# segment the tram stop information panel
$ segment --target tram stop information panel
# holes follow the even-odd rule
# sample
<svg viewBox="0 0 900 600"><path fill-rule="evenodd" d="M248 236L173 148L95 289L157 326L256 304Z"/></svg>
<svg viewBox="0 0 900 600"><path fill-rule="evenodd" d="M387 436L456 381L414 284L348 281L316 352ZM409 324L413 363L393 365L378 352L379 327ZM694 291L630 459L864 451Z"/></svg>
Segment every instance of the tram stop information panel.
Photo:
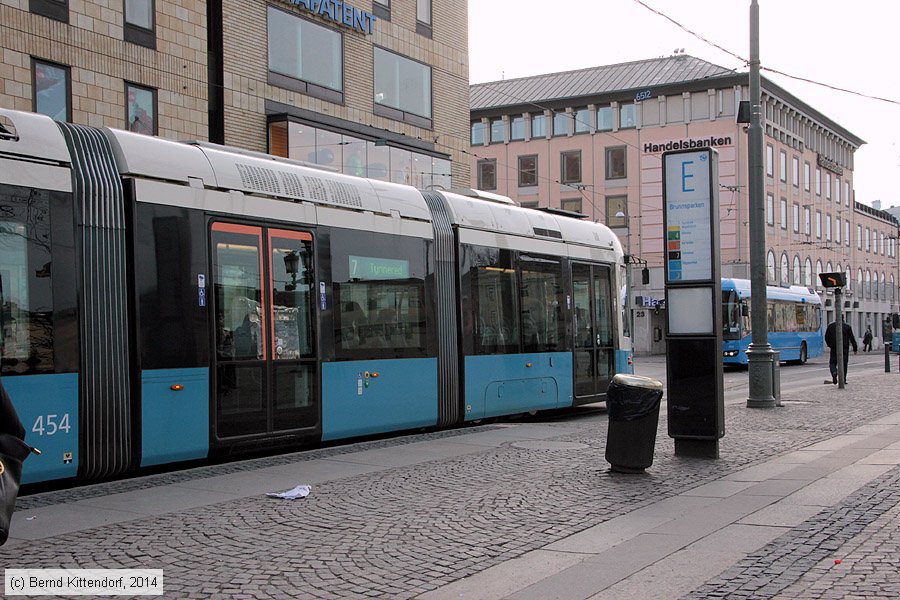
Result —
<svg viewBox="0 0 900 600"><path fill-rule="evenodd" d="M718 457L718 441L724 434L724 396L722 350L720 246L719 242L718 153L712 148L663 153L664 257L667 316L666 332L667 353L668 434L675 439L675 455Z"/></svg>

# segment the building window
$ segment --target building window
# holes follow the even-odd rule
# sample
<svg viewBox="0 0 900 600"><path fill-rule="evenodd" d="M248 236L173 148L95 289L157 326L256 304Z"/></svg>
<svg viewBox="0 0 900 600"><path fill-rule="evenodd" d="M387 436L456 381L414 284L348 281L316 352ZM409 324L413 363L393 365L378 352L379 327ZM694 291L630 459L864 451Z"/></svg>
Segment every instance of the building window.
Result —
<svg viewBox="0 0 900 600"><path fill-rule="evenodd" d="M867 227L865 230L865 248L866 252L870 252L871 250L870 229Z"/></svg>
<svg viewBox="0 0 900 600"><path fill-rule="evenodd" d="M834 228L835 236L835 240L839 245L843 239L841 237L842 233L842 225L840 217L837 217L835 221L835 230Z"/></svg>
<svg viewBox="0 0 900 600"><path fill-rule="evenodd" d="M58 121L71 121L70 86L70 72L68 67L40 61L33 60L33 98L34 112L46 115Z"/></svg>
<svg viewBox="0 0 900 600"><path fill-rule="evenodd" d="M157 115L156 89L126 83L126 90L127 104L126 109L127 127L129 131L150 135L158 134L157 124L158 120Z"/></svg>
<svg viewBox="0 0 900 600"><path fill-rule="evenodd" d="M561 199L561 209L564 210L577 213L582 213L582 199L578 198L574 198L570 199Z"/></svg>
<svg viewBox="0 0 900 600"><path fill-rule="evenodd" d="M787 156L784 151L780 151L780 173L779 178L781 182L787 182Z"/></svg>
<svg viewBox="0 0 900 600"><path fill-rule="evenodd" d="M553 136L564 136L569 134L569 125L571 118L569 114L564 110L559 112L554 112L553 119Z"/></svg>
<svg viewBox="0 0 900 600"><path fill-rule="evenodd" d="M581 150L561 152L561 182L567 184L581 182L582 178L581 169Z"/></svg>
<svg viewBox="0 0 900 600"><path fill-rule="evenodd" d="M801 260L799 255L795 255L793 262L792 284L796 285L800 285L802 280L801 264Z"/></svg>
<svg viewBox="0 0 900 600"><path fill-rule="evenodd" d="M611 228L620 228L628 226L627 196L607 196L605 200L606 202L606 225Z"/></svg>
<svg viewBox="0 0 900 600"><path fill-rule="evenodd" d="M841 201L841 181L840 177L835 177L835 187L834 191L835 195L835 204L840 205Z"/></svg>
<svg viewBox="0 0 900 600"><path fill-rule="evenodd" d="M390 0L373 0L373 13L377 18L389 21L391 20L391 4Z"/></svg>
<svg viewBox="0 0 900 600"><path fill-rule="evenodd" d="M787 220L788 220L787 200L784 198L780 198L780 225L783 230L787 230L788 226Z"/></svg>
<svg viewBox="0 0 900 600"><path fill-rule="evenodd" d="M532 187L538 185L538 159L537 155L518 156L518 187Z"/></svg>
<svg viewBox="0 0 900 600"><path fill-rule="evenodd" d="M774 148L770 145L766 145L766 175L770 177L774 177Z"/></svg>
<svg viewBox="0 0 900 600"><path fill-rule="evenodd" d="M627 178L626 150L625 146L605 148L606 180Z"/></svg>
<svg viewBox="0 0 900 600"><path fill-rule="evenodd" d="M851 242L850 241L850 221L845 219L844 226L844 237L845 245L849 247Z"/></svg>
<svg viewBox="0 0 900 600"><path fill-rule="evenodd" d="M799 233L800 215L800 208L799 204L795 203L794 202L792 212L793 210L793 220L792 218L793 224L793 230L795 233Z"/></svg>
<svg viewBox="0 0 900 600"><path fill-rule="evenodd" d="M857 230L857 243L858 249L862 250L863 244L862 246L863 241L862 234L862 226L858 223Z"/></svg>
<svg viewBox="0 0 900 600"><path fill-rule="evenodd" d="M832 215L828 214L826 217L826 241L832 241Z"/></svg>
<svg viewBox="0 0 900 600"><path fill-rule="evenodd" d="M279 9L269 6L268 11L268 64L270 84L335 102L343 102L343 66L342 37L339 32L316 24Z"/></svg>
<svg viewBox="0 0 900 600"><path fill-rule="evenodd" d="M832 197L832 178L830 173L825 173L826 195L826 199L830 200Z"/></svg>
<svg viewBox="0 0 900 600"><path fill-rule="evenodd" d="M591 111L586 108L581 108L575 111L574 117L575 121L574 125L575 133L588 133L591 129Z"/></svg>
<svg viewBox="0 0 900 600"><path fill-rule="evenodd" d="M502 118L498 118L491 121L491 128L490 143L496 143L505 142L505 124Z"/></svg>
<svg viewBox="0 0 900 600"><path fill-rule="evenodd" d="M432 37L432 0L416 0L416 14L417 18L416 27L417 33L428 37Z"/></svg>
<svg viewBox="0 0 900 600"><path fill-rule="evenodd" d="M525 140L525 118L522 116L511 118L510 125L510 140Z"/></svg>
<svg viewBox="0 0 900 600"><path fill-rule="evenodd" d="M771 194L767 194L766 211L766 220L768 225L773 226L775 222L774 201L774 196Z"/></svg>
<svg viewBox="0 0 900 600"><path fill-rule="evenodd" d="M790 280L790 275L789 271L790 265L789 259L786 253L783 253L781 258L780 265L780 271L779 284L789 284Z"/></svg>
<svg viewBox="0 0 900 600"><path fill-rule="evenodd" d="M612 131L614 127L614 114L611 106L603 106L598 109L597 116L597 131Z"/></svg>
<svg viewBox="0 0 900 600"><path fill-rule="evenodd" d="M484 159L477 162L477 177L478 189L483 190L497 190L496 165L496 160L492 159Z"/></svg>
<svg viewBox="0 0 900 600"><path fill-rule="evenodd" d="M125 41L151 48L156 48L155 21L155 0L124 0L124 37Z"/></svg>
<svg viewBox="0 0 900 600"><path fill-rule="evenodd" d="M374 86L375 113L380 115L428 128L432 128L432 67L377 47L374 50L375 75Z"/></svg>
<svg viewBox="0 0 900 600"><path fill-rule="evenodd" d="M821 196L821 169L817 167L815 171L815 193L817 196Z"/></svg>
<svg viewBox="0 0 900 600"><path fill-rule="evenodd" d="M620 115L619 127L623 129L636 127L635 105L633 103L621 104L619 109Z"/></svg>
<svg viewBox="0 0 900 600"><path fill-rule="evenodd" d="M792 183L794 187L799 187L800 174L799 171L799 158L795 156L792 159Z"/></svg>
<svg viewBox="0 0 900 600"><path fill-rule="evenodd" d="M805 264L804 275L804 280L803 284L807 287L813 287L813 268L811 258L807 257Z"/></svg>
<svg viewBox="0 0 900 600"><path fill-rule="evenodd" d="M547 125L546 115L538 113L531 115L531 139L546 138L547 130L546 123Z"/></svg>
<svg viewBox="0 0 900 600"><path fill-rule="evenodd" d="M471 145L483 145L485 138L484 134L485 132L485 126L483 122L479 120L480 121L473 122L471 126Z"/></svg>
<svg viewBox="0 0 900 600"><path fill-rule="evenodd" d="M776 269L776 259L774 251L770 250L767 255L767 282L771 284L777 283L776 278L777 274Z"/></svg>
<svg viewBox="0 0 900 600"><path fill-rule="evenodd" d="M811 211L809 207L804 207L804 232L807 236L811 235Z"/></svg>
<svg viewBox="0 0 900 600"><path fill-rule="evenodd" d="M804 190L808 193L810 190L810 176L811 168L810 163L806 162L804 164Z"/></svg>
<svg viewBox="0 0 900 600"><path fill-rule="evenodd" d="M844 191L845 205L849 207L851 203L850 185L848 181L844 181Z"/></svg>
<svg viewBox="0 0 900 600"><path fill-rule="evenodd" d="M69 13L68 0L29 0L29 8L30 12L50 18L65 23L69 23Z"/></svg>
<svg viewBox="0 0 900 600"><path fill-rule="evenodd" d="M821 211L816 211L816 237L820 240L822 237L822 215Z"/></svg>

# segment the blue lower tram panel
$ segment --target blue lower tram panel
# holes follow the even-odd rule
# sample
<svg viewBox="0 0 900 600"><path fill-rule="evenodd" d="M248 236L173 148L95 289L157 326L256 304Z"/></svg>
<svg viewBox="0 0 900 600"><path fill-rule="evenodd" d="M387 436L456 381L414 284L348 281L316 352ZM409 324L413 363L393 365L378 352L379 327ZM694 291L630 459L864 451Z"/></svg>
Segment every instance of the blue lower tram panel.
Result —
<svg viewBox="0 0 900 600"><path fill-rule="evenodd" d="M338 362L322 363L322 439L326 441L436 425L438 419L437 358L421 358Z"/></svg>
<svg viewBox="0 0 900 600"><path fill-rule="evenodd" d="M207 458L209 448L209 370L205 368L143 370L141 377L141 424L142 430L141 467L195 459Z"/></svg>
<svg viewBox="0 0 900 600"><path fill-rule="evenodd" d="M573 371L572 352L499 355L465 356L465 419L469 421L490 417L571 406L573 402L573 388L572 383Z"/></svg>
<svg viewBox="0 0 900 600"><path fill-rule="evenodd" d="M61 374L9 376L2 378L3 385L10 397L26 432L25 441L41 451L41 455L30 455L23 464L22 483L31 483L76 477L78 467L79 425L78 398L78 374Z"/></svg>

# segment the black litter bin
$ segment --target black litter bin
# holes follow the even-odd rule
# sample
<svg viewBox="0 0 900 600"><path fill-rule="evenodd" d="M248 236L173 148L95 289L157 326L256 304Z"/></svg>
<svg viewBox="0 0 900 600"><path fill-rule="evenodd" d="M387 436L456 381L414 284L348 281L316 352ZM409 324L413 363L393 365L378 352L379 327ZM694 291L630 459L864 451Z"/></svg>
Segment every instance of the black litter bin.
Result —
<svg viewBox="0 0 900 600"><path fill-rule="evenodd" d="M663 393L663 386L661 382L647 377L619 374L614 376L608 388L607 403L609 423L605 458L610 464L613 471L628 473L640 473L652 465L658 421L660 403Z"/></svg>

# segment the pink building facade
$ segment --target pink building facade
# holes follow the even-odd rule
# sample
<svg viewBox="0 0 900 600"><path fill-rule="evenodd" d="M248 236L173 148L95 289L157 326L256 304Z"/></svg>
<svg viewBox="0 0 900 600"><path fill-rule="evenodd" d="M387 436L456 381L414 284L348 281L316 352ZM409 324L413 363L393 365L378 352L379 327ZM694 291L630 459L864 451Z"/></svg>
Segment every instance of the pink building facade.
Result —
<svg viewBox="0 0 900 600"><path fill-rule="evenodd" d="M633 316L635 351L646 353L664 352L662 188L661 156L665 150L710 146L718 152L722 277L749 278L749 212L746 125L736 122L740 102L749 98L747 74L728 70L695 58L678 56L471 86L471 186L505 195L525 206L570 210L613 227L627 252L649 263L651 284L644 286L636 269L628 303ZM853 155L864 141L775 84L764 79L767 270L771 285L797 284L816 289L823 297L828 320L833 319L833 301L818 284L818 272L847 272L846 309L852 326L860 335L868 324L880 340L884 318L900 310L897 237L899 221L889 213L855 202L853 187Z"/></svg>

